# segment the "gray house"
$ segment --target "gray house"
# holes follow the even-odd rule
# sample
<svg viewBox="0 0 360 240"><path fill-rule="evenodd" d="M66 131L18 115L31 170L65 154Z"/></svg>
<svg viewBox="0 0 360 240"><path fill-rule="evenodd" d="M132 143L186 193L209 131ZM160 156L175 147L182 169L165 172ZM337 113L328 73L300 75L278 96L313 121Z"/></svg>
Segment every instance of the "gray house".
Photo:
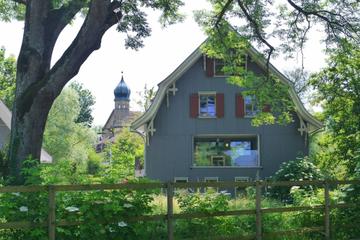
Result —
<svg viewBox="0 0 360 240"><path fill-rule="evenodd" d="M296 93L291 82L272 65L269 70L285 84L290 86L289 94L295 105L294 122L285 126L279 125L267 125L256 127L251 126L251 119L257 110L252 96L244 96L241 92L241 88L227 83L225 77L219 71L221 63L204 56L198 48L173 72L166 79L159 83L159 88L151 106L145 113L132 123L131 130L145 129L146 144L145 155L145 175L150 178L166 181L240 181L258 178L263 179L272 175L278 170L280 164L285 161L294 160L301 153L306 155L308 151L308 146L306 142L308 135L320 129L323 125L312 116L304 107ZM246 66L247 70L260 74L265 74L266 62L254 48L250 48L247 55ZM270 111L266 107L263 111Z"/></svg>

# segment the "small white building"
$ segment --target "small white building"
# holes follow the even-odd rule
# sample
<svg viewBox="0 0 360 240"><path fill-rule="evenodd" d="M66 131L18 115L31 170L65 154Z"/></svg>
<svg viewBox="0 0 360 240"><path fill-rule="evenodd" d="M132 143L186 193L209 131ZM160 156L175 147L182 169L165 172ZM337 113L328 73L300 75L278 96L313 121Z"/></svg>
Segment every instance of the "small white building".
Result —
<svg viewBox="0 0 360 240"><path fill-rule="evenodd" d="M0 149L1 149L8 143L10 135L11 127L11 122L12 114L11 112L1 100L0 101ZM41 149L41 151L40 162L45 163L52 163L52 156L47 153L44 149Z"/></svg>

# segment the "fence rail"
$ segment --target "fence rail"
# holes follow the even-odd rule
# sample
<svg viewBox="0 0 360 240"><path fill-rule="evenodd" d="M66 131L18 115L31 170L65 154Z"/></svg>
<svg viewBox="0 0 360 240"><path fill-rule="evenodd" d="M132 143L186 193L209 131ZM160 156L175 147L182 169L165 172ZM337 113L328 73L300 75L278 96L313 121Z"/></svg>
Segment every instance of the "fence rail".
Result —
<svg viewBox="0 0 360 240"><path fill-rule="evenodd" d="M127 221L156 221L163 220L167 221L167 235L169 240L174 240L174 221L180 219L205 218L225 216L255 215L256 227L255 235L223 237L220 236L213 239L253 239L260 240L266 237L299 234L311 232L321 232L326 240L330 240L330 213L332 209L339 208L349 208L357 206L353 203L348 203L330 204L330 188L335 185L342 185L349 184L360 185L360 180L338 180L320 181L279 181L275 182L265 181L243 182L199 182L177 183L170 182L166 183L133 183L111 184L71 185L28 186L12 186L0 187L0 193L8 193L19 192L23 193L36 192L48 192L48 222L35 223L28 221L23 221L0 223L0 229L28 229L40 227L47 227L49 240L56 240L56 227L73 226L83 224L83 221L69 221L56 219L56 192L83 191L106 190L129 190L152 189L166 189L167 195L167 214L147 215L132 217ZM199 188L214 187L221 188L252 187L256 188L255 209L220 211L208 213L195 212L193 213L174 213L174 189L185 188ZM272 186L307 186L310 185L324 187L324 204L313 206L300 206L269 208L262 208L261 204L262 196L262 188ZM324 217L324 225L315 227L296 229L267 233L263 233L262 228L262 214L275 213L294 212L295 211L323 211ZM112 223L108 221L103 222L99 221L98 223ZM348 226L349 228L355 226Z"/></svg>

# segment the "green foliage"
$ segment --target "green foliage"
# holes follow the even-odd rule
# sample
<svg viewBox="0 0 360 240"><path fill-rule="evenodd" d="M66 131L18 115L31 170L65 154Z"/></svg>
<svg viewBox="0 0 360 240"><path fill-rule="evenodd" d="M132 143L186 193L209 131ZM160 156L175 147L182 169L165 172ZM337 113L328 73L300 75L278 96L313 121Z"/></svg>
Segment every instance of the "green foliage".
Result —
<svg viewBox="0 0 360 240"><path fill-rule="evenodd" d="M8 22L12 20L13 19L22 20L24 19L25 11L25 6L19 3L16 3L16 1L0 0L0 20L3 21Z"/></svg>
<svg viewBox="0 0 360 240"><path fill-rule="evenodd" d="M147 14L143 11L144 7L147 8L156 9L161 11L160 21L163 26L175 23L183 19L183 15L178 12L178 8L183 4L181 0L156 0L148 1L139 0L135 1L128 1L122 2L121 7L122 17L117 26L117 30L120 32L124 32L127 34L127 38L125 41L125 46L130 48L137 49L143 46L143 38L150 36L151 29L147 21Z"/></svg>
<svg viewBox="0 0 360 240"><path fill-rule="evenodd" d="M135 159L139 159L143 162L144 141L138 134L132 133L127 129L123 129L118 133L116 135L115 142L106 146L105 153L107 157L106 161L108 162L109 167L104 170L105 171L104 175L108 177L107 181L112 182L116 182L120 179L128 178L132 178L134 176L135 164Z"/></svg>
<svg viewBox="0 0 360 240"><path fill-rule="evenodd" d="M294 53L301 51L309 38L310 29L321 29L324 34L322 37L327 44L342 45L344 39L351 41L355 44L359 44L360 40L359 29L359 13L360 8L359 4L352 1L329 1L323 0L314 2L309 0L299 1L293 1L275 2L263 0L253 1L233 1L211 0L212 9L209 11L201 11L197 12L197 17L201 25L216 31L223 27L221 23L225 21L231 23L231 28L250 41L259 45L265 55L282 51L289 57L293 57ZM272 45L274 42L278 42L278 46Z"/></svg>
<svg viewBox="0 0 360 240"><path fill-rule="evenodd" d="M81 123L88 127L91 127L93 120L92 111L92 107L95 103L95 98L89 90L84 88L83 85L77 82L74 82L70 84L70 88L74 89L77 93L79 97L80 110L78 116L75 121L75 123Z"/></svg>
<svg viewBox="0 0 360 240"><path fill-rule="evenodd" d="M56 227L57 238L66 240L79 239L166 239L166 221L152 222L136 222L128 221L128 218L151 214L163 213L157 209L159 202L154 206L154 196L162 197L166 201L165 197L154 191L107 190L102 191L62 192L56 194L56 212L57 220L74 221L83 221L79 226ZM255 217L251 215L247 216L200 218L175 221L175 235L176 239L194 238L199 239L211 239L219 236L230 237L253 234L255 230ZM178 213L198 213L209 214L219 211L224 211L255 208L255 196L252 189L247 189L248 195L237 199L231 199L229 195L225 192L218 193L208 189L207 193L190 193L183 191L178 191L175 197L175 203L178 207ZM23 220L38 223L47 222L47 192L43 193L10 193L0 194L0 222L6 222ZM264 233L308 227L320 226L324 223L322 213L315 211L310 213L266 213L262 215L263 229ZM53 173L45 170L55 165L39 165L37 161L29 159L25 161L24 176L28 184L50 184L59 183L51 179ZM290 194L294 200L293 204L297 206L311 206L323 204L324 190L318 190L311 192L295 187L293 187ZM35 240L47 239L47 228L36 228L29 230L0 230L0 240L17 239L24 239ZM349 231L344 227L351 222L345 218L347 209L332 210L334 222L334 239L350 239L358 235L358 230ZM348 187L331 191L331 203L340 203L346 199L346 192L351 190ZM275 239L292 240L322 239L322 235L318 233L310 233L292 237L281 236ZM283 203L265 196L261 203L263 208L284 207ZM144 182L147 180L135 179L129 183ZM65 170L58 165L53 168L59 171ZM356 215L350 221L357 222ZM40 183L38 175L42 176ZM165 209L166 204L162 204Z"/></svg>
<svg viewBox="0 0 360 240"><path fill-rule="evenodd" d="M66 88L56 100L49 114L44 135L44 140L43 145L55 161L66 160L71 160L83 168L88 156L88 150L93 147L92 145L95 141L96 136L92 130L80 123L76 123L80 109L79 97L76 91L71 88Z"/></svg>
<svg viewBox="0 0 360 240"><path fill-rule="evenodd" d="M272 180L277 181L290 181L313 180L319 180L323 178L323 174L320 171L307 157L303 157L305 158L300 158L286 162L282 163L279 169L272 178ZM283 201L290 202L293 200L290 194L291 187L276 186L278 187L271 187L269 192L272 197L279 199ZM311 192L315 190L317 186L313 186L302 186L301 188L307 191Z"/></svg>
<svg viewBox="0 0 360 240"><path fill-rule="evenodd" d="M322 104L324 110L323 114L325 119L328 132L326 141L322 145L324 151L328 150L330 152L328 161L333 161L337 164L342 164L346 165L347 171L347 176L352 176L359 167L360 161L360 99L359 95L360 83L360 77L359 73L360 65L360 47L348 44L344 44L345 48L334 50L332 55L328 61L328 67L313 77L311 83L317 91L317 96L314 98L317 103Z"/></svg>
<svg viewBox="0 0 360 240"><path fill-rule="evenodd" d="M144 112L149 108L157 92L155 89L155 87L148 88L146 84L145 85L143 91L138 91L137 94L138 94L140 99L137 102L136 100L136 104L140 107L141 107Z"/></svg>
<svg viewBox="0 0 360 240"><path fill-rule="evenodd" d="M347 173L347 168L345 163L338 158L336 154L338 144L334 140L331 133L327 130L319 133L312 137L310 146L311 158L316 166L320 169L323 174L329 178L338 179L346 179Z"/></svg>
<svg viewBox="0 0 360 240"><path fill-rule="evenodd" d="M5 57L5 49L1 47L0 52L0 100L3 101L6 106L10 109L12 109L12 107L14 100L16 83L16 60L13 56L7 57ZM0 5L1 7L1 2Z"/></svg>
<svg viewBox="0 0 360 240"><path fill-rule="evenodd" d="M147 224L139 223L131 223L127 221L128 218L151 213L152 211L150 204L153 199L151 191L112 190L114 191L67 192L61 192L56 195L56 200L57 210L56 214L57 218L69 221L82 221L85 223L78 226L72 227L57 227L57 238L62 239L104 239L141 239L144 235L144 231L148 228ZM0 194L0 222L18 221L20 220L29 221L35 223L47 223L47 193L7 193L5 194ZM52 177L53 171L47 171L51 168L61 171L65 170L66 165L61 165L57 164L56 168L51 165L39 165L37 161L29 159L24 162L23 174L27 184L47 184L62 183ZM11 230L2 232L0 239L28 239L30 240L47 239L47 228L36 228L29 230ZM132 182L138 182L143 180L132 180Z"/></svg>
<svg viewBox="0 0 360 240"><path fill-rule="evenodd" d="M0 149L0 187L3 180L5 173L3 172L6 168L6 150L7 148L2 147L4 148Z"/></svg>
<svg viewBox="0 0 360 240"><path fill-rule="evenodd" d="M220 211L225 211L229 210L229 204L230 198L229 194L223 193L218 193L210 190L209 192L205 193L194 193L180 192L177 196L177 201L179 205L181 212L188 213L203 213L207 214ZM216 236L228 234L234 230L234 226L226 218L220 217L216 217L212 218L194 219L179 221L176 226L177 230L177 234L181 238L192 238L197 237L202 238L205 236Z"/></svg>
<svg viewBox="0 0 360 240"><path fill-rule="evenodd" d="M95 175L99 174L102 167L103 158L102 158L100 154L96 153L94 149L90 149L88 153L87 169L87 173L92 174L90 175Z"/></svg>

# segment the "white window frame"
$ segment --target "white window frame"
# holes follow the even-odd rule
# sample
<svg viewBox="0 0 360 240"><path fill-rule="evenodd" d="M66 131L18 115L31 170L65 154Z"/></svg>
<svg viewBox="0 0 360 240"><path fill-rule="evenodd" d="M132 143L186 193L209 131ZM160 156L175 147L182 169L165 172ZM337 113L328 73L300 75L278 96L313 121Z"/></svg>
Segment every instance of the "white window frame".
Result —
<svg viewBox="0 0 360 240"><path fill-rule="evenodd" d="M236 176L238 177L234 177L234 181L237 182L250 182L251 180L251 178L250 177L240 176ZM237 188L239 187L235 187L234 190L235 198L237 195L237 190L238 192Z"/></svg>
<svg viewBox="0 0 360 240"><path fill-rule="evenodd" d="M208 182L210 179L210 182L215 181L215 182L219 182L219 177L204 177L204 182ZM216 193L217 192L219 191L218 187L214 189L216 189ZM207 188L206 186L204 190L207 191L208 186Z"/></svg>
<svg viewBox="0 0 360 240"><path fill-rule="evenodd" d="M207 119L209 118L214 119L212 118L217 118L217 111L216 113L217 103L216 92L212 91L201 91L203 92L198 92L198 118L203 118ZM207 116L202 116L201 113L201 96L205 96L204 95L210 96L214 96L215 110L215 115L213 116L205 115Z"/></svg>
<svg viewBox="0 0 360 240"><path fill-rule="evenodd" d="M177 183L179 181L183 182L184 180L187 184L189 182L189 178L187 177L174 177L174 183ZM187 189L189 191L192 189L188 188L189 189L185 188L181 188L177 189L175 187L174 191L182 190L186 190Z"/></svg>
<svg viewBox="0 0 360 240"><path fill-rule="evenodd" d="M215 155L211 156L212 167L213 165L214 167L213 160L214 162L214 158L222 158L221 162L222 161L223 161L223 165L217 165L220 167L224 167L225 165L225 156L220 156Z"/></svg>
<svg viewBox="0 0 360 240"><path fill-rule="evenodd" d="M184 181L189 182L189 178L187 177L174 177L174 183L176 183L178 181Z"/></svg>
<svg viewBox="0 0 360 240"><path fill-rule="evenodd" d="M214 59L213 62L213 67L214 77L226 77L229 75L221 74L217 74L216 69L216 64L217 60L219 62L223 62L222 60L218 60ZM225 66L224 62L222 65Z"/></svg>
<svg viewBox="0 0 360 240"><path fill-rule="evenodd" d="M193 135L191 145L192 143L192 161L191 168L231 168L256 169L260 169L262 168L261 163L261 147L260 142L261 144L260 135L258 134L208 134L201 134L199 135ZM195 138L208 138L206 137L213 138L224 138L231 137L235 138L248 137L256 137L257 139L257 148L258 156L257 165L255 166L198 166L194 165L195 163L195 151L194 146L195 142Z"/></svg>

